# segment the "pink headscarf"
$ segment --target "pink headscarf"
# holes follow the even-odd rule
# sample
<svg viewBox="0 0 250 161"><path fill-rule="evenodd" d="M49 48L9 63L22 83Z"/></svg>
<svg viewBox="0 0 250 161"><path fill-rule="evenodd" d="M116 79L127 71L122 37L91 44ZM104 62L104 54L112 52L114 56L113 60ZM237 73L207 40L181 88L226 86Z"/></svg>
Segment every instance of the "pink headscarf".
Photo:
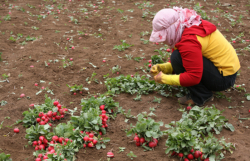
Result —
<svg viewBox="0 0 250 161"><path fill-rule="evenodd" d="M173 7L173 9L163 9L158 12L155 16L153 20L153 30L151 34L151 36L149 40L152 42L162 42L166 41L167 45L168 45L172 48L174 47L176 43L178 43L181 39L182 34L185 28L186 27L190 28L188 27L195 26L193 25L199 26L201 22L201 17L194 10L190 10L186 8L184 9L177 7Z"/></svg>

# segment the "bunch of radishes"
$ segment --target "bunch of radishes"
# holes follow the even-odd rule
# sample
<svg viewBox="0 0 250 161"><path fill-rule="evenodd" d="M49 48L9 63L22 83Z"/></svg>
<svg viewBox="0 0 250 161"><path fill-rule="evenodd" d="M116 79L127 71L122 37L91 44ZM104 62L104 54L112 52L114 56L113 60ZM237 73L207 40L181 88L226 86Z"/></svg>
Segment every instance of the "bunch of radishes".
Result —
<svg viewBox="0 0 250 161"><path fill-rule="evenodd" d="M106 114L106 111L103 109L105 109L105 105L102 105L101 104L100 109L102 112L102 114L100 116L102 120L102 124L104 124L102 126L103 128L107 128L108 127L107 123L108 117Z"/></svg>
<svg viewBox="0 0 250 161"><path fill-rule="evenodd" d="M48 146L48 141L44 136L40 136L39 139L39 141L33 141L33 146L35 146L35 150L37 151L38 150L45 150L47 147L47 152L44 154L40 153L39 155L38 153L38 158L36 158L36 161L40 161L42 159L48 159L48 154L55 154L56 156L56 153L54 149L54 146ZM57 144L66 145L68 141L72 142L72 140L67 138L59 137L55 135L55 136L52 137L52 141L49 142L50 145Z"/></svg>
<svg viewBox="0 0 250 161"><path fill-rule="evenodd" d="M186 158L184 158L184 161L188 161L195 160L199 158L201 159L199 160L205 161L209 161L209 158L206 158L206 160L203 156L202 152L200 151L195 151L195 153L193 148L190 152L191 153L187 155ZM178 153L174 152L170 155L175 156L177 156L181 158L183 158L184 156L184 154L182 153Z"/></svg>
<svg viewBox="0 0 250 161"><path fill-rule="evenodd" d="M89 132L84 132L88 135L85 135L83 138L84 142L83 146L84 148L87 147L91 147L89 148L95 147L95 146L98 142L98 141L97 137L95 140L94 138L94 134Z"/></svg>
<svg viewBox="0 0 250 161"><path fill-rule="evenodd" d="M54 107L55 105L58 109L58 112L55 112L49 111L46 113L40 112L38 116L40 117L36 118L36 120L40 125L44 125L50 121L52 120L53 121L59 120L63 118L64 118L65 111L69 111L68 110L67 108L63 108L62 110L61 105L58 101L54 101L53 105L54 103ZM50 126L52 125L49 122Z"/></svg>
<svg viewBox="0 0 250 161"><path fill-rule="evenodd" d="M134 139L136 146L140 146L146 142L147 144L144 145L146 146L150 146L148 147L153 148L157 146L158 142L158 140L154 138L152 138L152 141L148 142L144 139L146 138L141 137L140 139L139 137L136 133Z"/></svg>

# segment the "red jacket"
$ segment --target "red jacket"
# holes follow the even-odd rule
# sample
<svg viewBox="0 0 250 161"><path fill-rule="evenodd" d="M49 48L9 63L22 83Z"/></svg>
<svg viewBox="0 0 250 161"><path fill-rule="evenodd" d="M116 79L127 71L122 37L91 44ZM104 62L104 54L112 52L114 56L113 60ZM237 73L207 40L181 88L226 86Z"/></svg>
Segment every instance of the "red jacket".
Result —
<svg viewBox="0 0 250 161"><path fill-rule="evenodd" d="M175 46L179 51L181 55L183 64L184 69L185 68L186 72L180 74L180 82L181 86L192 86L200 83L202 77L203 71L203 64L202 47L200 43L197 39L197 35L204 37L211 34L212 33L216 30L216 26L208 21L202 20L202 23L198 26L193 26L189 28L185 28L182 35L181 40L180 42L175 45Z"/></svg>

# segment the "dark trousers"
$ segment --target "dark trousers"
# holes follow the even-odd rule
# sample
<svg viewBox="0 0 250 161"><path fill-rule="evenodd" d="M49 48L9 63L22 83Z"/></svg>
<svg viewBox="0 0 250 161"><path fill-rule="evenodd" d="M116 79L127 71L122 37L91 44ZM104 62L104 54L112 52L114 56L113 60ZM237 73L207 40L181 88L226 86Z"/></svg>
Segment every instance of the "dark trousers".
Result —
<svg viewBox="0 0 250 161"><path fill-rule="evenodd" d="M193 102L202 107L204 103L212 97L213 97L213 95L212 91L222 91L234 85L237 74L237 71L235 74L228 76L223 76L210 60L204 57L203 58L203 71L202 78L199 84L192 86L187 87L190 93L191 99L192 97ZM171 58L171 62L173 69L176 74L184 73L185 72L185 68L183 66L181 55L178 50L176 50L172 53Z"/></svg>

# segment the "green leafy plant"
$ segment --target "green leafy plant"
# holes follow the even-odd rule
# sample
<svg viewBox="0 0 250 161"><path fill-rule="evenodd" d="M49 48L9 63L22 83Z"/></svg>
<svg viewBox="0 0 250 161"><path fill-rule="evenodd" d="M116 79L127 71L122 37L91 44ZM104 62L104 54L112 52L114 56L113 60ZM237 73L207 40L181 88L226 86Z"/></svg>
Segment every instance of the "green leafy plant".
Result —
<svg viewBox="0 0 250 161"><path fill-rule="evenodd" d="M16 42L16 39L15 38L11 36L9 39L10 41L15 42Z"/></svg>
<svg viewBox="0 0 250 161"><path fill-rule="evenodd" d="M1 106L3 106L7 104L7 101L2 100L0 103Z"/></svg>
<svg viewBox="0 0 250 161"><path fill-rule="evenodd" d="M119 94L122 92L133 94L137 94L136 93L140 95L143 94L149 94L150 92L157 91L162 95L168 97L169 95L165 93L165 90L168 89L168 85L164 84L156 84L155 81L151 80L145 76L141 76L141 77L137 74L132 77L129 75L126 76L122 75L119 76L114 78L107 78L105 82L106 87L107 87L109 95L110 94Z"/></svg>
<svg viewBox="0 0 250 161"><path fill-rule="evenodd" d="M98 132L100 131L104 134L106 134L106 129L102 127L102 120L99 115L101 114L101 111L99 109L91 108L85 112L83 111L81 111L80 116L71 116L71 121L72 125L76 128L79 127L80 130L91 132L92 131Z"/></svg>
<svg viewBox="0 0 250 161"><path fill-rule="evenodd" d="M12 161L11 157L10 159L10 154L1 153L0 156L0 160L3 161Z"/></svg>
<svg viewBox="0 0 250 161"><path fill-rule="evenodd" d="M121 66L117 65L113 67L112 66L111 70L113 74L121 71Z"/></svg>
<svg viewBox="0 0 250 161"><path fill-rule="evenodd" d="M130 153L127 154L128 157L132 160L134 160L132 159L137 157L131 150Z"/></svg>
<svg viewBox="0 0 250 161"><path fill-rule="evenodd" d="M33 41L37 39L34 37L27 36L26 39L26 41Z"/></svg>
<svg viewBox="0 0 250 161"><path fill-rule="evenodd" d="M104 95L100 95L100 96L96 98L94 97L92 97L86 100L84 99L81 100L82 111L86 112L90 109L92 108L96 109L100 109L98 108L102 105L105 105L105 110L109 112L110 113L114 112L115 108L118 108L119 107L119 103L114 101L112 97L108 97Z"/></svg>
<svg viewBox="0 0 250 161"><path fill-rule="evenodd" d="M152 149L148 147L148 142L150 142L155 141L152 139L159 139L162 135L163 137L163 133L160 129L161 126L163 126L163 122L155 122L154 119L153 119L149 117L145 117L145 115L143 114L138 114L138 120L135 126L134 127L131 123L131 128L127 133L127 135L128 137L132 135L133 134L138 134L135 136L138 136L140 138L144 138L145 140L146 141L142 143L142 147L146 149L146 150L150 150Z"/></svg>
<svg viewBox="0 0 250 161"><path fill-rule="evenodd" d="M230 129L232 131L234 131L234 128L232 124L228 123L224 116L221 116L222 112L217 109L213 106L214 107L206 107L203 109L195 105L188 113L184 112L180 121L174 121L167 125L168 130L164 131L164 133L168 134L168 138L166 142L167 149L166 149L165 153L174 155L176 153L182 153L186 157L190 152L193 148L196 151L203 151L204 159L209 157L210 160L215 160L213 159L219 160L223 158L222 149L230 151L230 148L233 147L231 143L225 143L222 139L219 143L217 140L210 132L214 132L219 135L221 130L222 132L223 127ZM204 136L208 134L208 137Z"/></svg>
<svg viewBox="0 0 250 161"><path fill-rule="evenodd" d="M80 91L80 93L81 93L83 89L88 91L89 89L85 87L82 86L84 85L76 85L76 84L72 86L69 86L67 83L66 85L70 88L70 92L75 92L73 93Z"/></svg>
<svg viewBox="0 0 250 161"><path fill-rule="evenodd" d="M23 119L23 126L26 127L30 127L31 125L35 125L37 123L36 118L40 117L39 116L40 111L41 112L46 113L49 111L58 112L58 108L56 108L53 104L53 103L55 100L50 98L49 96L48 98L46 94L45 97L45 103L40 105L34 105L34 108L32 109L27 110L29 111L24 111L23 114L24 118Z"/></svg>
<svg viewBox="0 0 250 161"><path fill-rule="evenodd" d="M154 96L154 100L151 102L161 103L162 98L158 98Z"/></svg>
<svg viewBox="0 0 250 161"><path fill-rule="evenodd" d="M135 45L130 45L125 42L125 40L121 40L122 44L123 45L115 45L113 49L117 49L119 51L123 51L128 48L132 46L133 46Z"/></svg>
<svg viewBox="0 0 250 161"><path fill-rule="evenodd" d="M4 17L5 22L6 21L10 21L11 19L10 15L8 13L8 15Z"/></svg>

